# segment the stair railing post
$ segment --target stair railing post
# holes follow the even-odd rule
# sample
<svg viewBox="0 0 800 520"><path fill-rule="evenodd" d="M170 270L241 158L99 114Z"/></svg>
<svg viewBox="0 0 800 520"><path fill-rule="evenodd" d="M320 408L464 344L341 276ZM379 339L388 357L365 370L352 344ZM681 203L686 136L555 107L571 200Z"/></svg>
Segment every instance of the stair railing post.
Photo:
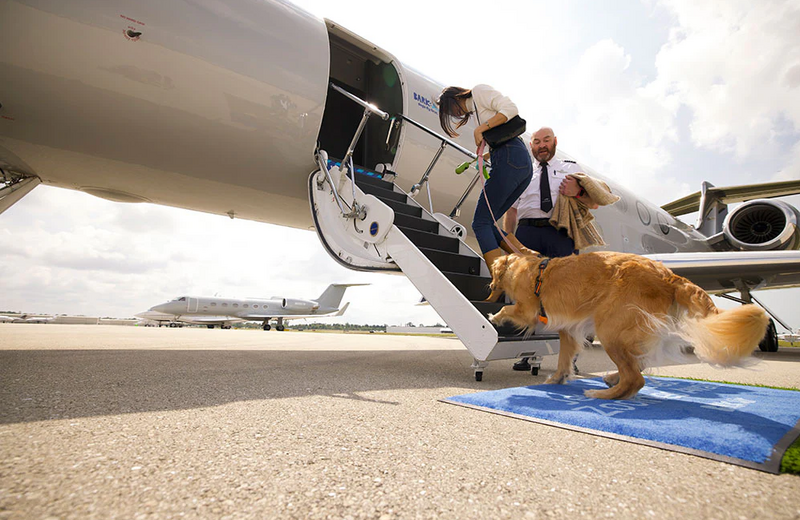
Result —
<svg viewBox="0 0 800 520"><path fill-rule="evenodd" d="M326 162L327 154L324 159L319 152L317 156L318 166L320 167L320 171L324 171L327 180L332 189L334 195L334 199L336 202L343 216L345 216L348 214L345 210L342 204L342 200L339 194L335 184L332 179L328 168ZM319 181L317 183L321 189L322 183L323 182Z"/></svg>
<svg viewBox="0 0 800 520"><path fill-rule="evenodd" d="M474 177L461 197L449 215L450 218L454 218L460 216L460 210L461 206L469 195L474 187L478 182L480 177L479 176L483 174L479 171Z"/></svg>
<svg viewBox="0 0 800 520"><path fill-rule="evenodd" d="M429 181L429 176L432 170L447 146L446 142L442 141L439 148L435 154L432 160L418 183L411 187L411 196L415 197L418 193L424 183L425 184L427 191L429 206L431 214L434 214L432 203Z"/></svg>

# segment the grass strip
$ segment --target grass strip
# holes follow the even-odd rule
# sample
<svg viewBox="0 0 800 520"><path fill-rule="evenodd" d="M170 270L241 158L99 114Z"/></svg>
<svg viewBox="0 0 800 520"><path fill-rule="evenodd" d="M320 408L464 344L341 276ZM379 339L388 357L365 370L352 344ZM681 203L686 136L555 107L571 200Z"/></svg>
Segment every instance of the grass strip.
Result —
<svg viewBox="0 0 800 520"><path fill-rule="evenodd" d="M782 459L780 471L787 474L800 475L800 438L798 438L786 451Z"/></svg>
<svg viewBox="0 0 800 520"><path fill-rule="evenodd" d="M703 382L710 382L742 386L750 386L774 389L794 391L800 391L800 389L792 387L787 387L775 386L752 383L743 383L720 380L715 380L685 377L651 374L642 374L646 377L648 376L689 380Z"/></svg>

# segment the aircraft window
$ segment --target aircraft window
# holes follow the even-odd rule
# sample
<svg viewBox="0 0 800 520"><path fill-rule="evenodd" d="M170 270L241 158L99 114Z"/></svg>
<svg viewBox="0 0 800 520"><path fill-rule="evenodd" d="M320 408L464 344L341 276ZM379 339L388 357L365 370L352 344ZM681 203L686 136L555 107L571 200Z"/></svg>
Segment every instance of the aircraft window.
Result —
<svg viewBox="0 0 800 520"><path fill-rule="evenodd" d="M218 305L214 302L212 302L211 305L212 307Z"/></svg>
<svg viewBox="0 0 800 520"><path fill-rule="evenodd" d="M239 304L235 303L231 306L235 307L239 307Z"/></svg>
<svg viewBox="0 0 800 520"><path fill-rule="evenodd" d="M186 301L186 297L181 297L176 301Z"/></svg>
<svg viewBox="0 0 800 520"><path fill-rule="evenodd" d="M639 201L637 201L636 206L639 217L642 223L646 226L650 224L651 220L651 216L649 211L645 205Z"/></svg>
<svg viewBox="0 0 800 520"><path fill-rule="evenodd" d="M253 307L254 308L259 308L259 305L258 304L254 304Z"/></svg>
<svg viewBox="0 0 800 520"><path fill-rule="evenodd" d="M662 233L665 235L669 234L670 228L667 221L665 217L659 213L657 215L657 219L659 227Z"/></svg>
<svg viewBox="0 0 800 520"><path fill-rule="evenodd" d="M224 307L227 307L228 305L228 303L222 303L223 308Z"/></svg>
<svg viewBox="0 0 800 520"><path fill-rule="evenodd" d="M249 308L249 304L243 304L243 308Z"/></svg>

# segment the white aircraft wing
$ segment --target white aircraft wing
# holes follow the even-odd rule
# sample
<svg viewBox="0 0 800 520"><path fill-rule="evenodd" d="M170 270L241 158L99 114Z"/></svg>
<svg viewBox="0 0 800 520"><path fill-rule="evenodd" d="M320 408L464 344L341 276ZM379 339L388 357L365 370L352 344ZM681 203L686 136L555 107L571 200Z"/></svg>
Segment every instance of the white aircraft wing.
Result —
<svg viewBox="0 0 800 520"><path fill-rule="evenodd" d="M299 319L320 318L326 318L339 316L343 315L348 307L350 302L348 302L335 313L321 313L301 315L289 315L271 314L267 315L263 314L256 314L240 315L243 319L254 321L262 321L266 319L273 319L280 318L284 321Z"/></svg>
<svg viewBox="0 0 800 520"><path fill-rule="evenodd" d="M677 253L645 255L649 258L661 262L675 273L688 279L710 293L716 293L737 291L735 280L742 280L752 289L770 289L800 287L800 251L762 251L760 252L723 252Z"/></svg>
<svg viewBox="0 0 800 520"><path fill-rule="evenodd" d="M725 204L743 202L755 199L779 197L793 195L800 193L800 180L784 181L726 187L711 187L706 192L706 197L718 200ZM661 206L664 210L674 216L678 216L698 211L701 203L702 195L699 191Z"/></svg>
<svg viewBox="0 0 800 520"><path fill-rule="evenodd" d="M238 322L244 322L248 320L239 318L227 316L210 316L190 315L184 316L177 316L177 320L191 323L204 324L210 323L229 322L235 323Z"/></svg>

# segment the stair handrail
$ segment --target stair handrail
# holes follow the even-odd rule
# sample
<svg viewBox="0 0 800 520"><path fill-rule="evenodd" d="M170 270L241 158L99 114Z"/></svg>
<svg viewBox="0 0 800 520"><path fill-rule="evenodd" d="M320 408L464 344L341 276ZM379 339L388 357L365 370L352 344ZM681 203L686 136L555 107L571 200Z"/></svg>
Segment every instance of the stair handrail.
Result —
<svg viewBox="0 0 800 520"><path fill-rule="evenodd" d="M331 81L328 86L364 108L364 114L344 158L341 162L343 167L349 167L351 175L351 185L353 192L353 206L348 214L342 211L344 216L348 218L360 214L362 210L355 200L355 176L352 164L352 157L354 150L369 117L373 113L379 116L384 121L389 119L389 114L335 84ZM440 146L419 182L412 187L411 192L412 198L418 193L422 185L426 186L430 212L434 213L428 179L436 163L447 146L451 147L473 160L477 158L476 154L409 117L401 113L396 116L407 122L440 141ZM459 215L461 206L479 181L482 172L478 171L468 185L465 191L449 214L451 219ZM488 160L487 165L491 166Z"/></svg>
<svg viewBox="0 0 800 520"><path fill-rule="evenodd" d="M335 84L331 82L329 83L330 87L356 103L367 109L372 113L374 113L380 117L384 120L389 120L389 114L381 110L376 106L360 98Z"/></svg>
<svg viewBox="0 0 800 520"><path fill-rule="evenodd" d="M342 88L330 81L329 86L333 89L364 108L362 118L344 157L341 162L341 167L349 169L350 174L353 204L349 212L345 212L341 203L344 202L331 181L326 165L326 176L333 189L334 194L337 198L337 202L344 218L352 218L357 217L363 219L366 214L366 208L360 205L356 199L356 178L352 160L353 153L359 139L366 125L368 118L374 113L384 120L389 120L389 114L381 110L377 107Z"/></svg>
<svg viewBox="0 0 800 520"><path fill-rule="evenodd" d="M441 144L434 157L419 182L412 187L411 192L412 196L417 194L423 184L426 185L431 214L433 212L432 204L428 179L431 172L434 166L440 157L446 146L450 146L472 159L477 159L477 155L451 140L406 116L402 114L398 114L400 118L435 138L439 140ZM451 211L448 217L453 218L459 215L461 206L479 181L481 172L477 172L469 184L457 203ZM490 166L490 162L486 160L486 164Z"/></svg>

